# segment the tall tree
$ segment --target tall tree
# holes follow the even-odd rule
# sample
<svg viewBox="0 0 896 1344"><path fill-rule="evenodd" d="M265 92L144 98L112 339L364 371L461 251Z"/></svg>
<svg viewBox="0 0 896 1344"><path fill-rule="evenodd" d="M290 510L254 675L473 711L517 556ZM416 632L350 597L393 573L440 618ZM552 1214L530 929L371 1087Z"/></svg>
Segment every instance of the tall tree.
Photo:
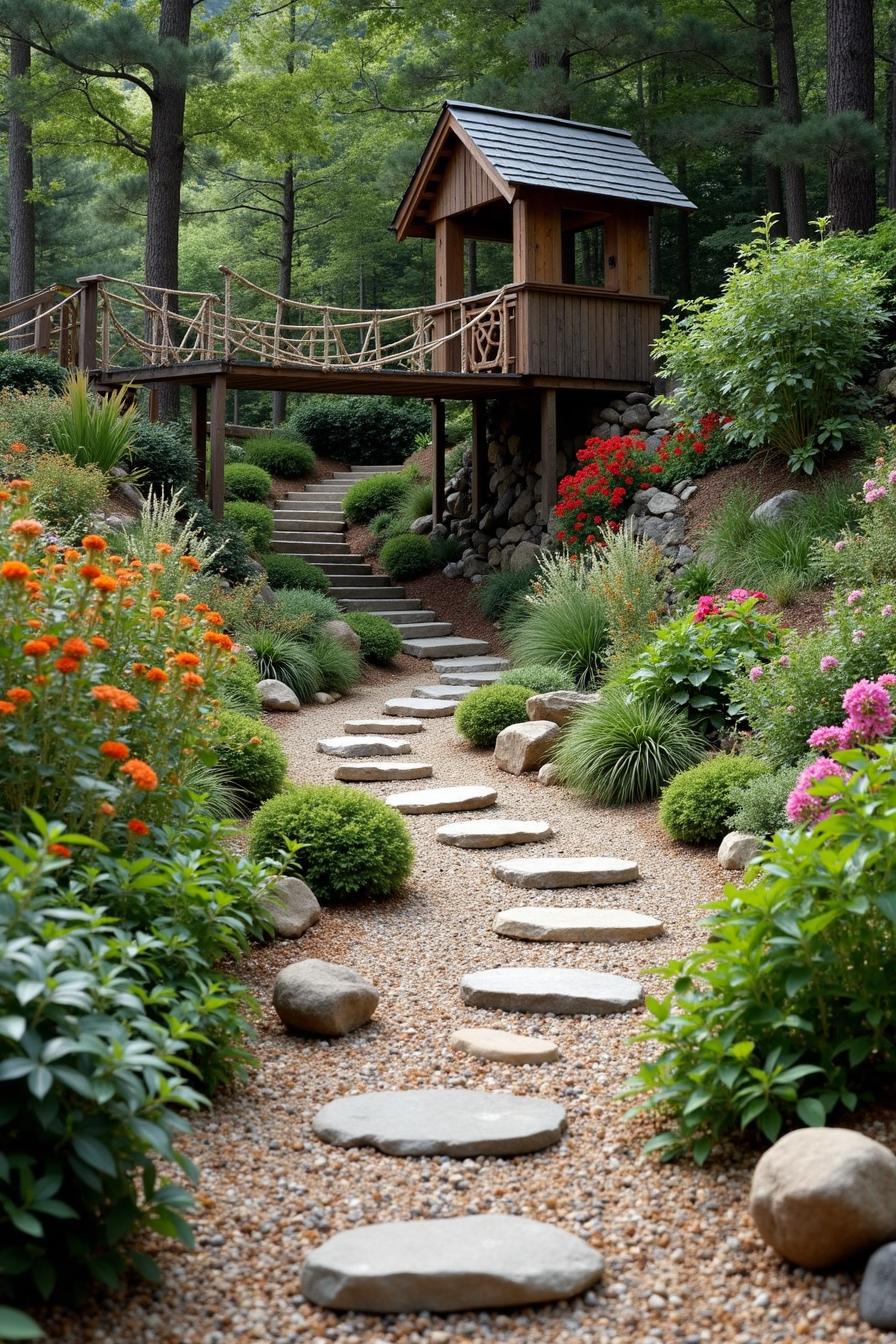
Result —
<svg viewBox="0 0 896 1344"><path fill-rule="evenodd" d="M773 111L775 100L775 90L772 55L772 22L769 0L756 0L754 13L756 29L758 37L756 50L757 56L756 82L757 86L757 104L767 116ZM766 211L777 216L776 231L783 229L785 213L782 176L780 165L767 161L765 165L765 183Z"/></svg>
<svg viewBox="0 0 896 1344"><path fill-rule="evenodd" d="M9 44L8 190L9 252L9 299L13 300L27 296L36 290L35 259L35 212L33 199L34 177L30 122L23 113L23 94L27 88L31 64L31 50L28 42L13 38ZM15 321L20 323L30 315L23 312ZM23 336L17 343L27 345L27 338Z"/></svg>
<svg viewBox="0 0 896 1344"><path fill-rule="evenodd" d="M794 34L792 0L772 0L773 31L777 70L779 104L785 120L792 126L798 126L802 121L802 106ZM808 236L808 210L804 166L797 158L791 157L781 166L788 237L794 242Z"/></svg>
<svg viewBox="0 0 896 1344"><path fill-rule="evenodd" d="M870 126L874 121L874 37L873 0L827 0L827 110L829 117L845 121L843 114L855 114ZM874 156L862 139L847 136L829 152L828 175L828 210L834 230L851 229L865 231L873 226L876 214L876 196Z"/></svg>

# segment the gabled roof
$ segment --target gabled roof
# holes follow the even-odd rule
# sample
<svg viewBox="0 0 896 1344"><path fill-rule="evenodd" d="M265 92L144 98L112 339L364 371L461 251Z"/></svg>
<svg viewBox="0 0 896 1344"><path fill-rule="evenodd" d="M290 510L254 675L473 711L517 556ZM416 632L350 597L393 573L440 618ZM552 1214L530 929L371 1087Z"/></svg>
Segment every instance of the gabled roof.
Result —
<svg viewBox="0 0 896 1344"><path fill-rule="evenodd" d="M626 131L540 115L451 101L446 104L393 220L400 237L408 226L408 208L423 192L441 150L452 133L465 145L505 198L511 201L521 187L537 187L690 210L696 207L644 154Z"/></svg>

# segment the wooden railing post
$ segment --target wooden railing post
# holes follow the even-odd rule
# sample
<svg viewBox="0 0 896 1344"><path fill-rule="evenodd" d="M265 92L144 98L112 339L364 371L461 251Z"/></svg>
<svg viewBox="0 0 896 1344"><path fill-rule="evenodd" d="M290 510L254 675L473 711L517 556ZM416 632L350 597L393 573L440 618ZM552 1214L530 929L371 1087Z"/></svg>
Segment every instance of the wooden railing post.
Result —
<svg viewBox="0 0 896 1344"><path fill-rule="evenodd" d="M97 348L99 287L102 277L96 275L78 278L77 282L80 287L80 301L78 355L78 365L80 369L91 370L97 368Z"/></svg>
<svg viewBox="0 0 896 1344"><path fill-rule="evenodd" d="M35 329L34 352L39 355L46 355L50 354L51 336L51 317L46 313L44 304L40 304L37 309L35 319Z"/></svg>
<svg viewBox="0 0 896 1344"><path fill-rule="evenodd" d="M199 499L205 500L207 487L206 473L208 400L207 389L204 385L193 385L192 390L191 425L196 471L196 494Z"/></svg>
<svg viewBox="0 0 896 1344"><path fill-rule="evenodd" d="M224 373L214 375L211 386L211 398L209 428L211 459L210 503L214 516L219 519L223 517L226 413L227 379Z"/></svg>
<svg viewBox="0 0 896 1344"><path fill-rule="evenodd" d="M540 394L541 463L542 467L542 522L546 526L550 519L553 508L557 500L557 395L555 389L543 389Z"/></svg>

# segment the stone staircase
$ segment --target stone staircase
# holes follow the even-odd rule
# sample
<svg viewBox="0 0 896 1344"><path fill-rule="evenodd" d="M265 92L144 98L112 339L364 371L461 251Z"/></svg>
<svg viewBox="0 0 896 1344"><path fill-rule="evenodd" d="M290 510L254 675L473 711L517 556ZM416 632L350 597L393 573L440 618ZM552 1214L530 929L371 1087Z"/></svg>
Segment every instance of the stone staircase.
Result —
<svg viewBox="0 0 896 1344"><path fill-rule="evenodd" d="M370 563L351 552L345 539L346 522L342 505L347 490L360 479L384 473L400 471L399 466L369 466L337 472L333 477L307 486L304 491L292 491L276 502L272 550L299 556L323 569L330 581L332 598L346 611L367 611L385 617L401 633L404 652L420 659L487 654L490 648L485 641L455 636L451 622L439 621L434 611L424 609L420 599L407 596L404 588L393 583L388 577L374 574Z"/></svg>

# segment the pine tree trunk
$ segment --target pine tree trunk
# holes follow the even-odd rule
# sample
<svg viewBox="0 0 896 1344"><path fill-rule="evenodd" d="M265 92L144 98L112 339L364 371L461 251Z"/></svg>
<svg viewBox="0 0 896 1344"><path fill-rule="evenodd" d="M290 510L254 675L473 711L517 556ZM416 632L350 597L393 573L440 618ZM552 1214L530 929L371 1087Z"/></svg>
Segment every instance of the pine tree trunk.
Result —
<svg viewBox="0 0 896 1344"><path fill-rule="evenodd" d="M827 111L830 116L845 111L858 111L872 124L874 119L874 37L873 0L827 0ZM849 229L865 231L873 226L877 214L874 160L865 156L860 158L838 157L832 154L828 167L828 210L834 231Z"/></svg>
<svg viewBox="0 0 896 1344"><path fill-rule="evenodd" d="M147 165L148 187L145 256L145 279L149 287L177 289L180 207L184 160L184 120L186 97L186 71L181 69L159 71L154 78L152 117ZM188 47L192 12L192 0L160 0L158 35L160 41L173 41ZM159 388L159 415L162 420L175 419L179 412L179 391L176 385L167 384ZM176 311L176 301L172 298L168 306Z"/></svg>
<svg viewBox="0 0 896 1344"><path fill-rule="evenodd" d="M9 269L9 299L13 300L27 296L36 290L35 257L35 210L29 195L33 188L33 162L31 146L31 130L17 109L16 80L27 81L30 75L31 49L27 42L14 38L10 40L10 108L8 120L8 211L10 246ZM29 344L29 337L26 331L11 344L16 348ZM33 313L23 312L12 320L13 326L29 319Z"/></svg>
<svg viewBox="0 0 896 1344"><path fill-rule="evenodd" d="M802 116L792 17L792 0L772 0L774 43L777 66L779 103L785 119L793 125L799 125ZM800 164L785 164L781 169L788 238L797 242L808 235L808 214L804 167Z"/></svg>
<svg viewBox="0 0 896 1344"><path fill-rule="evenodd" d="M690 298L692 293L692 281L690 247L690 218L687 211L680 210L676 212L677 220L678 298ZM685 159L678 160L676 176L678 187L685 196L688 192L688 165Z"/></svg>
<svg viewBox="0 0 896 1344"><path fill-rule="evenodd" d="M280 240L277 293L285 298L291 298L295 225L295 180L293 163L291 158L284 170L282 178L282 199L280 219ZM282 391L275 391L272 396L272 421L274 426L281 425L285 418L287 394Z"/></svg>
<svg viewBox="0 0 896 1344"><path fill-rule="evenodd" d="M888 154L887 190L887 207L896 210L896 13L889 24L889 59L887 79L887 132Z"/></svg>
<svg viewBox="0 0 896 1344"><path fill-rule="evenodd" d="M768 0L755 0L755 21L760 32L757 50L757 105L763 109L773 109L775 94L772 55L772 21ZM765 209L777 217L774 233L783 234L785 211L781 170L777 165L765 163Z"/></svg>

